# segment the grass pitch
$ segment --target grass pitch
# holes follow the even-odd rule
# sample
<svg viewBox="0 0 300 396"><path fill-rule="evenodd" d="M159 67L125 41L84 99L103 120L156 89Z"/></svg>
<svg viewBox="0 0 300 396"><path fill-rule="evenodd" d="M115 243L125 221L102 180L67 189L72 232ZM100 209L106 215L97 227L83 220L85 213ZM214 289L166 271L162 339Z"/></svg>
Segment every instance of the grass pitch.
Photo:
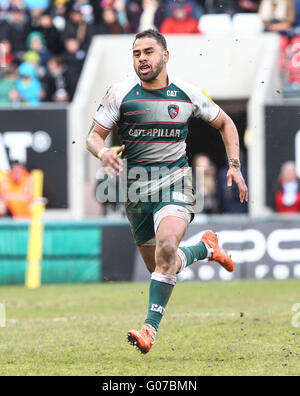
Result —
<svg viewBox="0 0 300 396"><path fill-rule="evenodd" d="M108 284L43 286L40 290L31 291L21 287L0 287L0 303L6 303L6 327L0 328L0 375L86 375L103 376L118 375L122 376L191 375L300 375L300 329L292 326L292 306L300 301L300 280L277 281L214 283L181 283L177 284L162 321L156 344L148 355L141 355L125 341L127 330L140 327L145 317L148 303L148 283L114 283Z"/></svg>

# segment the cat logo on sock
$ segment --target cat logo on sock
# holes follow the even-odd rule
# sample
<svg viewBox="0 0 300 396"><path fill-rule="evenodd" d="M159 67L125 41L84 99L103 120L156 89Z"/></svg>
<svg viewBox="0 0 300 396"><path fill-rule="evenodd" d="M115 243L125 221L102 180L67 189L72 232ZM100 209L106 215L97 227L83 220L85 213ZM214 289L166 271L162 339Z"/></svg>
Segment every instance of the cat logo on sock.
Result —
<svg viewBox="0 0 300 396"><path fill-rule="evenodd" d="M171 118L171 119L175 119L177 116L179 112L179 106L177 105L169 105L168 108L168 112Z"/></svg>
<svg viewBox="0 0 300 396"><path fill-rule="evenodd" d="M163 307L156 304L152 304L151 309L151 311L159 313L162 315L164 315L165 309Z"/></svg>

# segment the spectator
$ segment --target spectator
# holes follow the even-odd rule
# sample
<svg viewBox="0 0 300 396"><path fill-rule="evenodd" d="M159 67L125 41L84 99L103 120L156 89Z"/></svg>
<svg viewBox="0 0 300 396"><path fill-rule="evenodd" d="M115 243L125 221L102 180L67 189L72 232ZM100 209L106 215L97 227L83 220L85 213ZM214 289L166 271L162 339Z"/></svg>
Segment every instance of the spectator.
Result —
<svg viewBox="0 0 300 396"><path fill-rule="evenodd" d="M106 34L120 34L124 33L124 31L117 18L117 14L115 10L112 8L104 8L102 14L103 22Z"/></svg>
<svg viewBox="0 0 300 396"><path fill-rule="evenodd" d="M44 89L46 93L45 101L63 102L67 102L69 99L68 88L69 90L68 84L68 80L66 72L66 67L64 64L63 59L59 56L53 56L48 62L47 66L48 72L44 80Z"/></svg>
<svg viewBox="0 0 300 396"><path fill-rule="evenodd" d="M29 63L33 65L36 71L38 78L40 79L44 77L46 73L46 68L42 66L41 65L41 60L40 56L37 52L33 51L27 51L24 55L23 62Z"/></svg>
<svg viewBox="0 0 300 396"><path fill-rule="evenodd" d="M82 68L86 53L80 47L80 41L76 38L71 37L65 40L65 53L64 57L66 62L67 69L66 73L66 77L69 82L69 92L68 92L70 101L73 98Z"/></svg>
<svg viewBox="0 0 300 396"><path fill-rule="evenodd" d="M278 181L279 185L274 195L274 208L277 213L300 213L300 186L299 179L297 176L296 170L295 163L290 161L283 164L280 173Z"/></svg>
<svg viewBox="0 0 300 396"><path fill-rule="evenodd" d="M165 17L165 14L160 2L157 0L143 0L142 3L142 12L140 18L139 27L139 31L147 30L147 29L151 28L155 28L159 29Z"/></svg>
<svg viewBox="0 0 300 396"><path fill-rule="evenodd" d="M11 171L6 174L2 182L2 198L14 218L19 219L25 219L31 217L31 204L33 196L33 184L31 175L23 165L16 161L11 164Z"/></svg>
<svg viewBox="0 0 300 396"><path fill-rule="evenodd" d="M196 194L200 194L199 201L203 200L204 205L203 209L203 213L210 214L217 213L218 209L216 195L216 180L215 182L216 170L215 165L213 164L208 156L204 154L197 154L193 160L193 164L194 170L198 170L194 174L194 183Z"/></svg>
<svg viewBox="0 0 300 396"><path fill-rule="evenodd" d="M174 8L179 5L183 6L189 16L199 20L202 15L203 15L204 11L204 9L200 2L195 0L167 0L165 3L167 17L172 17L174 12Z"/></svg>
<svg viewBox="0 0 300 396"><path fill-rule="evenodd" d="M125 32L125 31L129 32L130 30L129 24L126 13L126 0L102 0L100 4L101 4L101 8L97 8L97 13L95 17L96 22L94 28L94 34L121 34Z"/></svg>
<svg viewBox="0 0 300 396"><path fill-rule="evenodd" d="M61 54L63 51L63 47L61 37L59 32L58 29L54 26L53 21L52 15L47 11L46 11L40 16L37 28L37 30L42 34L45 39L47 47L52 54Z"/></svg>
<svg viewBox="0 0 300 396"><path fill-rule="evenodd" d="M45 39L43 35L39 32L38 31L34 31L29 34L26 41L26 45L29 51L33 51L37 53L39 55L40 59L40 63L43 68L46 68L47 63L51 55L51 54L46 45Z"/></svg>
<svg viewBox="0 0 300 396"><path fill-rule="evenodd" d="M87 23L90 24L94 22L93 7L90 3L90 1L88 0L75 0L73 4L78 8L83 16L83 20Z"/></svg>
<svg viewBox="0 0 300 396"><path fill-rule="evenodd" d="M14 55L13 55L10 41L6 39L2 39L0 43L0 48L1 54L0 52L1 62L5 62L4 63L5 66L9 66L14 60Z"/></svg>
<svg viewBox="0 0 300 396"><path fill-rule="evenodd" d="M66 26L64 30L63 35L64 40L70 37L78 38L80 44L80 48L86 51L90 44L93 32L93 27L85 22L82 14L78 5L74 4L69 14L69 18L66 23Z"/></svg>
<svg viewBox="0 0 300 396"><path fill-rule="evenodd" d="M11 103L18 102L19 98L19 96L16 89L16 84L18 76L17 69L15 65L10 65L6 70L3 78L0 79L0 104L2 105L6 105Z"/></svg>
<svg viewBox="0 0 300 396"><path fill-rule="evenodd" d="M5 38L9 40L12 47L12 51L16 54L17 58L21 60L26 49L26 38L31 30L31 26L28 20L25 10L19 7L11 7L9 10L9 19L8 23L5 23L4 34Z"/></svg>
<svg viewBox="0 0 300 396"><path fill-rule="evenodd" d="M141 9L141 2L137 0L133 0L129 2L127 6L127 15L129 23L131 28L131 32L133 33L137 33L138 31L140 21Z"/></svg>
<svg viewBox="0 0 300 396"><path fill-rule="evenodd" d="M296 13L294 0L262 0L259 9L259 13L265 26L265 31L276 32L285 32L290 30L294 24L296 20Z"/></svg>
<svg viewBox="0 0 300 396"><path fill-rule="evenodd" d="M151 28L159 29L165 17L165 13L160 1L156 0L143 0L139 2L135 1L129 5L128 10L128 18L133 32L137 32Z"/></svg>
<svg viewBox="0 0 300 396"><path fill-rule="evenodd" d="M131 31L128 20L126 11L126 7L127 1L125 0L115 0L114 3L114 8L117 14L117 17L120 24L125 32L129 32Z"/></svg>
<svg viewBox="0 0 300 396"><path fill-rule="evenodd" d="M228 165L220 170L218 175L217 182L217 192L219 212L221 213L234 214L246 214L248 211L248 204L241 204L239 197L239 193L238 188L234 183L232 187L227 187L227 179ZM241 171L245 179L246 184L247 182L247 168L245 164L244 157L243 153L241 153Z"/></svg>
<svg viewBox="0 0 300 396"><path fill-rule="evenodd" d="M17 81L16 88L20 95L22 103L32 104L31 105L40 103L41 99L43 95L42 87L37 75L35 68L32 64L28 62L23 62L19 67L19 73L20 77Z"/></svg>
<svg viewBox="0 0 300 396"><path fill-rule="evenodd" d="M59 32L63 32L66 26L67 13L68 9L66 2L63 0L55 0L53 8L51 10L51 14L53 18L53 23Z"/></svg>
<svg viewBox="0 0 300 396"><path fill-rule="evenodd" d="M201 33L199 26L198 20L188 16L187 12L185 7L181 5L177 5L174 8L172 17L166 19L162 24L160 31L163 34L197 34Z"/></svg>
<svg viewBox="0 0 300 396"><path fill-rule="evenodd" d="M261 0L239 0L238 2L239 12L244 12L249 13L257 12L259 8L259 3L260 5Z"/></svg>

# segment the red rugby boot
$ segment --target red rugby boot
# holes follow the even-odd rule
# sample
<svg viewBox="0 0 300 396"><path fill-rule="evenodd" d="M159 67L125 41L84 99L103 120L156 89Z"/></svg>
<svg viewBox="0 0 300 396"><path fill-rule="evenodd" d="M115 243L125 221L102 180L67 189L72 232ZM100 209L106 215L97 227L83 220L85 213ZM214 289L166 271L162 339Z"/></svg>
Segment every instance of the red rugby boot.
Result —
<svg viewBox="0 0 300 396"><path fill-rule="evenodd" d="M231 256L220 247L217 235L211 231L206 231L201 240L204 243L210 247L213 251L212 256L209 260L210 261L216 261L222 266L229 272L234 272L235 266Z"/></svg>
<svg viewBox="0 0 300 396"><path fill-rule="evenodd" d="M155 339L156 333L154 329L146 324L143 327L140 331L134 330L130 330L127 335L127 339L130 344L134 346L144 354L148 353L152 347L152 346L155 342Z"/></svg>

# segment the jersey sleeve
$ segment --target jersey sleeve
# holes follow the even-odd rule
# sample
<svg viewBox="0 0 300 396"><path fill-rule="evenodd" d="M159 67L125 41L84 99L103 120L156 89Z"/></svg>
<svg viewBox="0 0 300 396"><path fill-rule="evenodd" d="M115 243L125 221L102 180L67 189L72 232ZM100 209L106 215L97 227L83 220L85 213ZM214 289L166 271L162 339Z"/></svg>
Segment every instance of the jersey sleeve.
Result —
<svg viewBox="0 0 300 396"><path fill-rule="evenodd" d="M108 131L112 130L117 124L120 118L120 107L118 104L117 96L116 96L114 87L110 87L104 97L99 107L94 116L94 122L99 126L104 129Z"/></svg>
<svg viewBox="0 0 300 396"><path fill-rule="evenodd" d="M185 93L190 100L192 104L192 117L200 118L209 123L213 122L218 116L221 110L219 106L213 102L213 101L205 91L198 87L189 83L179 80L175 80L174 82L181 90L185 92Z"/></svg>
<svg viewBox="0 0 300 396"><path fill-rule="evenodd" d="M193 96L192 100L193 104L193 116L197 118L200 118L209 123L213 122L218 116L220 112L220 107L214 103L212 99L209 96L204 90L199 89L195 88L197 89L193 89Z"/></svg>

